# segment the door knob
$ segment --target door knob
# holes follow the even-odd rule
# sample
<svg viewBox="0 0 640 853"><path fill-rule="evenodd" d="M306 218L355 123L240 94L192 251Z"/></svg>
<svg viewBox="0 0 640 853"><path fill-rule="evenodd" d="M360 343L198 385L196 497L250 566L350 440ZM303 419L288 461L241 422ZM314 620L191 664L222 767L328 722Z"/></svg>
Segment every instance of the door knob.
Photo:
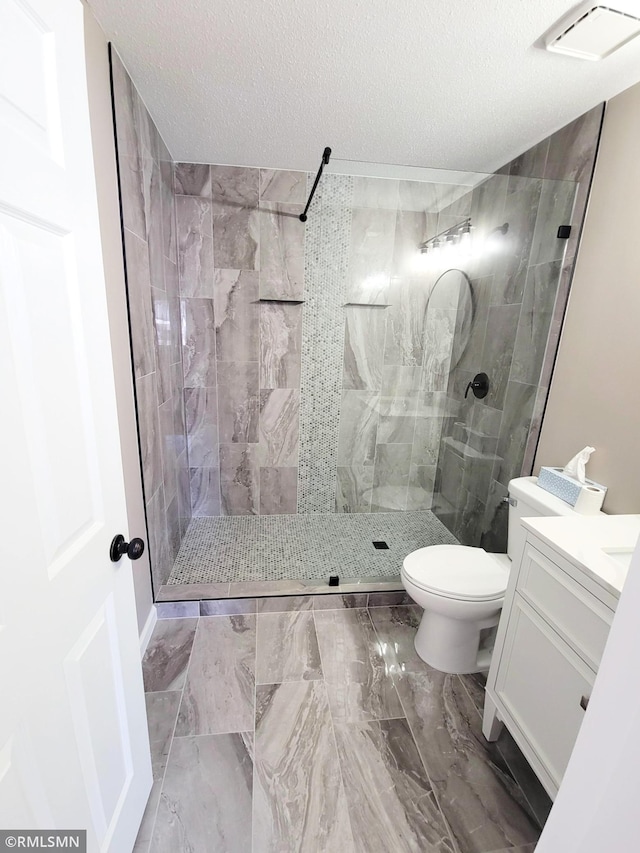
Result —
<svg viewBox="0 0 640 853"><path fill-rule="evenodd" d="M489 379L486 373L482 372L477 374L472 381L469 382L465 391L464 397L466 398L470 389L472 390L475 397L481 399L487 395L489 390Z"/></svg>
<svg viewBox="0 0 640 853"><path fill-rule="evenodd" d="M145 545L143 540L139 538L133 538L130 543L126 542L123 535L119 534L113 538L110 546L109 555L112 562L117 562L126 554L132 560L136 560L140 558L144 552Z"/></svg>

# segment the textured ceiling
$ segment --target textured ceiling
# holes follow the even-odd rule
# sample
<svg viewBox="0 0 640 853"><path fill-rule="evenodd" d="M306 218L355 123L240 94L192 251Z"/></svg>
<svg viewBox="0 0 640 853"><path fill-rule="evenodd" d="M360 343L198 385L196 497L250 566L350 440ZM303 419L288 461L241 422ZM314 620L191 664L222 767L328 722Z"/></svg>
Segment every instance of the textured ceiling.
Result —
<svg viewBox="0 0 640 853"><path fill-rule="evenodd" d="M601 62L588 62L550 53L534 46L544 32L574 5L568 0L270 0L88 0L99 21L119 51L173 156L177 160L315 170L325 144L332 147L335 157L453 169L491 171L600 102L640 80L640 38ZM617 5L637 14L639 0L618 0Z"/></svg>

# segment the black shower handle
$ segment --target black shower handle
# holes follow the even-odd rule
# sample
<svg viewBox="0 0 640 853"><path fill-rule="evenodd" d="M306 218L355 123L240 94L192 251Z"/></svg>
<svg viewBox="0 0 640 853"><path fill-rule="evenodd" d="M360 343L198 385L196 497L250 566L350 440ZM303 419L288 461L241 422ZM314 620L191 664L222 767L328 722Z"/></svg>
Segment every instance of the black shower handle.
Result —
<svg viewBox="0 0 640 853"><path fill-rule="evenodd" d="M487 395L489 390L489 379L487 373L477 373L473 380L468 383L464 396L466 400L470 388L476 398L481 399Z"/></svg>

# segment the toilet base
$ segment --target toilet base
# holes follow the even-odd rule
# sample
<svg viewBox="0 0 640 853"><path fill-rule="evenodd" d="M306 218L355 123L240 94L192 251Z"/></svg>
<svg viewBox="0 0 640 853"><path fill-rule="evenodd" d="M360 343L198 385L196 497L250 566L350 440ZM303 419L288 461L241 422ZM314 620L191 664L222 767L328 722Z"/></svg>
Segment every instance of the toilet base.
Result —
<svg viewBox="0 0 640 853"><path fill-rule="evenodd" d="M500 613L481 621L471 621L455 619L425 609L415 639L415 649L420 658L432 667L440 671L453 674L466 674L488 671L491 654L487 649L480 650L481 630L494 627L498 624Z"/></svg>

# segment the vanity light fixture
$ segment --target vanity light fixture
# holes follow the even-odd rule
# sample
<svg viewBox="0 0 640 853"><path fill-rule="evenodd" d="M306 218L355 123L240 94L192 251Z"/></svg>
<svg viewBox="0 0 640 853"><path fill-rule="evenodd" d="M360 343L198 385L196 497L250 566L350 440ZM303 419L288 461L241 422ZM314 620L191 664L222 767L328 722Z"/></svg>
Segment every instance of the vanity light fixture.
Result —
<svg viewBox="0 0 640 853"><path fill-rule="evenodd" d="M472 227L470 218L466 218L465 220L440 232L427 240L419 244L419 250L422 254L426 254L439 248L444 245L447 246L459 243L470 235Z"/></svg>

